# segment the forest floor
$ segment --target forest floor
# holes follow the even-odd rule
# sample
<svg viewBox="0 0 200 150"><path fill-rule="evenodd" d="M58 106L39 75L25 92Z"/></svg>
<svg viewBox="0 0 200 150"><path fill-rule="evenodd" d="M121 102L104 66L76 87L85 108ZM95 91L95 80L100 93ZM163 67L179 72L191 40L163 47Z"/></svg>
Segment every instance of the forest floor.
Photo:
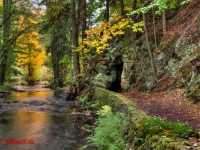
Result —
<svg viewBox="0 0 200 150"><path fill-rule="evenodd" d="M177 89L172 91L164 90L158 91L160 92L148 93L144 93L140 92L136 89L132 89L132 90L128 92L120 93L135 103L145 112L150 116L153 117L161 117L161 118L171 122L184 122L200 131L200 102L199 104L195 104L192 102L188 100L183 96L182 91Z"/></svg>

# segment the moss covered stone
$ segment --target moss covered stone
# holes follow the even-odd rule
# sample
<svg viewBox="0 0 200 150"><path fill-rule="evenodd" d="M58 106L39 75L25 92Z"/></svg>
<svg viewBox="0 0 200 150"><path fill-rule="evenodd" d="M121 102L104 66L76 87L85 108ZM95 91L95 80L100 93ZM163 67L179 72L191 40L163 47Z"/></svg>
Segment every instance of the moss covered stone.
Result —
<svg viewBox="0 0 200 150"><path fill-rule="evenodd" d="M103 103L111 106L113 111L119 111L131 116L134 120L133 121L138 118L143 118L147 117L146 113L145 113L140 109L133 103L128 99L121 95L111 91L101 88L97 87L99 88L95 88L94 96L93 97L93 101L98 100L103 101Z"/></svg>
<svg viewBox="0 0 200 150"><path fill-rule="evenodd" d="M157 135L148 134L144 137L141 137L141 138L137 136L139 129L140 124L139 126L140 121L145 119L149 119L150 117L132 102L130 100L119 94L102 88L96 87L94 91L93 100L94 101L103 101L103 104L109 105L111 106L113 111L119 111L124 113L129 117L129 121L130 123L128 128L125 137L130 144L132 149L151 150L188 150L188 149L192 150L196 150L200 149L200 147L193 147L193 144L189 141L188 140L177 137L167 137L162 135L156 134Z"/></svg>

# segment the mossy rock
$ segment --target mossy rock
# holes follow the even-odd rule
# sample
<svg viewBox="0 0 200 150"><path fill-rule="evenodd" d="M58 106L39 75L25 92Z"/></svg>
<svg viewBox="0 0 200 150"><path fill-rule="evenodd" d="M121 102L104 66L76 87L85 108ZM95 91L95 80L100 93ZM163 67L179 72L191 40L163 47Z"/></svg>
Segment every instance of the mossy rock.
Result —
<svg viewBox="0 0 200 150"><path fill-rule="evenodd" d="M162 137L155 135L153 136L148 136L145 138L145 142L141 147L142 149L147 148L150 150L180 150L193 149L192 147L188 146L185 145L185 140L169 137Z"/></svg>
<svg viewBox="0 0 200 150"><path fill-rule="evenodd" d="M93 101L98 100L103 101L103 103L111 106L113 111L119 111L131 116L131 118L134 118L133 121L137 119L138 118L142 118L147 117L146 113L145 113L140 109L132 102L128 99L121 95L116 93L102 88L96 87L95 90L93 98Z"/></svg>
<svg viewBox="0 0 200 150"><path fill-rule="evenodd" d="M144 137L139 137L137 136L140 126L139 128L139 123L143 120L149 119L151 118L131 101L123 96L119 94L102 88L96 87L94 93L92 101L103 101L103 104L112 106L112 111L119 111L124 113L128 116L130 124L127 128L127 131L125 136L124 137L130 144L132 149L143 150L186 150L190 149L192 150L196 150L200 149L200 147L193 147L192 143L185 139L183 139L179 137L170 137L172 136L167 137L162 135L157 134L153 135L152 134L148 134Z"/></svg>

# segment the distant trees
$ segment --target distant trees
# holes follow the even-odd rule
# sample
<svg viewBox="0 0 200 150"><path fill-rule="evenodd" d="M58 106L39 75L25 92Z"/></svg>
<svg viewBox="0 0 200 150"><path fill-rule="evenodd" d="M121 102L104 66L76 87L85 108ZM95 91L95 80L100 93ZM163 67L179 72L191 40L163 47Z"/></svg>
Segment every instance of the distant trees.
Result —
<svg viewBox="0 0 200 150"><path fill-rule="evenodd" d="M45 50L43 46L39 43L40 37L35 27L34 29L30 29L22 34L23 35L20 35L16 41L16 44L14 48L17 55L17 60L15 64L19 67L23 68L25 71L27 80L29 84L34 84L37 80L37 72L44 63L45 57ZM20 18L21 24L23 24L21 27L21 29L23 29L27 27L31 24L36 24L37 22L30 18L26 18L22 16ZM37 18L37 16L34 17Z"/></svg>
<svg viewBox="0 0 200 150"><path fill-rule="evenodd" d="M152 55L148 45L148 38L149 38L147 25L149 20L152 19L154 30L154 39L156 47L159 43L156 37L156 23L155 14L162 14L163 30L163 35L167 33L166 26L166 15L167 9L175 7L177 0L143 0L139 1L135 0L97 0L99 1L91 0L65 0L67 1L59 0L42 0L41 4L47 5L46 6L43 11L45 14L43 17L43 24L40 19L41 28L40 33L44 33L48 36L49 42L46 48L47 53L51 54L51 59L54 76L54 80L53 85L62 87L65 83L68 73L74 84L79 83L81 75L87 67L87 60L91 55L87 55L90 50L95 49L97 53L101 53L109 46L109 42L118 35L124 34L127 28L132 28L134 32L143 30L141 28L144 24L145 36L149 54L151 59L152 67L156 80L159 80L156 76L156 69L153 63L153 55ZM13 51L13 44L23 51L27 47L26 49L36 50L37 49L36 45L40 45L38 35L36 37L37 32L37 28L34 32L33 29L37 26L38 22L27 24L26 28L21 28L18 26L24 26L26 18L34 17L34 13L28 10L33 10L36 14L38 10L29 0L19 0L12 4L12 0L3 0L2 7L0 12L2 16L0 26L0 33L1 37L0 46L0 84L4 83L7 70L8 67L12 66L15 58L19 57L20 54L15 55L16 51ZM144 15L152 9L152 18L149 19L147 15ZM138 19L135 14L140 13L144 14ZM19 16L24 16L24 21L19 21ZM182 0L182 4L188 3L190 0ZM8 53L13 54L12 60L11 62ZM130 14L131 11L133 16L130 17L125 14ZM143 20L143 22L135 23L136 19L140 21ZM36 36L35 41L30 39ZM27 39L23 39L25 35L27 36Z"/></svg>
<svg viewBox="0 0 200 150"><path fill-rule="evenodd" d="M37 9L33 7L29 0L21 0L17 1L7 0L3 0L3 2L2 11L0 11L0 15L2 15L2 19L0 25L0 38L2 42L0 45L0 84L3 84L6 80L8 75L12 70L13 65L16 60L16 54L14 51L14 47L13 47L16 43L17 38L30 28L33 27L33 24L29 24L26 28L23 29L19 27L24 23L22 21L21 24L19 20L20 16L25 16L25 18L32 17L32 13L30 10L37 12Z"/></svg>

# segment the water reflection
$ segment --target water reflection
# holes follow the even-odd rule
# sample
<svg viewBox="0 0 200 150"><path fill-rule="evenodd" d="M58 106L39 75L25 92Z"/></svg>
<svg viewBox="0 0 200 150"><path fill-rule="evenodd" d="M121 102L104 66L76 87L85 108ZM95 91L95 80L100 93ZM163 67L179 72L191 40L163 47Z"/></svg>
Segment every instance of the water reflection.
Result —
<svg viewBox="0 0 200 150"><path fill-rule="evenodd" d="M53 92L21 92L19 93L15 93L5 96L6 101L20 101L16 103L10 103L3 105L0 109L0 137L3 141L3 143L0 139L0 149L7 150L14 150L18 149L21 150L25 150L29 149L32 150L36 149L45 150L59 150L63 149L70 150L77 150L81 146L85 144L85 137L90 135L81 127L87 122L91 123L90 119L85 116L72 116L70 112L71 112L72 106L67 103L61 96L58 97L54 95L60 95ZM6 140L12 140L10 139L19 140L26 139L26 144L9 144L6 147L5 144ZM34 143L30 144L30 140L34 141Z"/></svg>
<svg viewBox="0 0 200 150"><path fill-rule="evenodd" d="M36 97L34 98L40 98L42 100L48 100L48 98L54 96L54 92L15 92L17 93L10 94L5 96L6 99L9 100L20 100L20 101L32 98Z"/></svg>

